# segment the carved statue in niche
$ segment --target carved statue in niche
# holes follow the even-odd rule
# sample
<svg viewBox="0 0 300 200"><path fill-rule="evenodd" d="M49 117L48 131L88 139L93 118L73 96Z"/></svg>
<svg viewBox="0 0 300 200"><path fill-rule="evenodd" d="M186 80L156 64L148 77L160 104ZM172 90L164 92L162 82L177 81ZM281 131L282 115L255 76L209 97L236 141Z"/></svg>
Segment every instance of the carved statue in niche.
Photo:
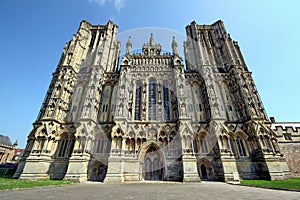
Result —
<svg viewBox="0 0 300 200"><path fill-rule="evenodd" d="M132 110L129 106L128 111L128 119L131 120L132 114Z"/></svg>
<svg viewBox="0 0 300 200"><path fill-rule="evenodd" d="M58 98L59 97L60 89L61 88L60 85L56 87L56 92L55 90L54 98Z"/></svg>
<svg viewBox="0 0 300 200"><path fill-rule="evenodd" d="M56 118L61 120L62 118L62 114L63 110L62 112L62 107L59 107L58 112L56 116L58 117Z"/></svg>
<svg viewBox="0 0 300 200"><path fill-rule="evenodd" d="M212 128L214 132L216 132L218 127L218 123L214 121L212 124ZM222 133L222 130L221 131Z"/></svg>
<svg viewBox="0 0 300 200"><path fill-rule="evenodd" d="M146 120L146 111L144 109L142 112L142 120Z"/></svg>
<svg viewBox="0 0 300 200"><path fill-rule="evenodd" d="M180 96L184 96L184 88L182 88L184 87L180 88L180 93L179 91L180 95Z"/></svg>
<svg viewBox="0 0 300 200"><path fill-rule="evenodd" d="M143 102L142 105L142 110L146 110L146 102Z"/></svg>
<svg viewBox="0 0 300 200"><path fill-rule="evenodd" d="M182 115L182 116L186 116L186 108L185 104L181 104L181 109L182 113L181 111Z"/></svg>
<svg viewBox="0 0 300 200"><path fill-rule="evenodd" d="M133 86L134 88L132 80L129 84L128 89L127 88L129 95L129 102L132 102L133 98Z"/></svg>
<svg viewBox="0 0 300 200"><path fill-rule="evenodd" d="M133 98L133 93L132 88L128 88L129 96L129 101L132 102Z"/></svg>
<svg viewBox="0 0 300 200"><path fill-rule="evenodd" d="M208 68L206 68L205 73L206 71L206 75L207 77L210 73L210 69Z"/></svg>
<svg viewBox="0 0 300 200"><path fill-rule="evenodd" d="M122 85L120 88L120 97L123 98L125 97L125 92L124 87L126 86Z"/></svg>
<svg viewBox="0 0 300 200"><path fill-rule="evenodd" d="M50 117L53 113L54 109L51 105L48 109L47 117Z"/></svg>
<svg viewBox="0 0 300 200"><path fill-rule="evenodd" d="M120 78L121 80L120 81L121 85L125 84L125 71L126 70L122 69L120 74Z"/></svg>
<svg viewBox="0 0 300 200"><path fill-rule="evenodd" d="M85 111L84 117L87 117L89 115L90 111L90 105L87 105Z"/></svg>
<svg viewBox="0 0 300 200"><path fill-rule="evenodd" d="M161 103L161 84L159 83L158 82L157 87L158 99L158 103Z"/></svg>
<svg viewBox="0 0 300 200"><path fill-rule="evenodd" d="M217 105L214 105L214 109L216 116L219 116L220 112L219 113L219 109Z"/></svg>
<svg viewBox="0 0 300 200"><path fill-rule="evenodd" d="M118 114L119 116L123 116L123 106L121 105L119 105L118 110Z"/></svg>
<svg viewBox="0 0 300 200"><path fill-rule="evenodd" d="M208 86L210 87L209 91L210 91L211 98L215 98L215 93L213 87L213 85Z"/></svg>

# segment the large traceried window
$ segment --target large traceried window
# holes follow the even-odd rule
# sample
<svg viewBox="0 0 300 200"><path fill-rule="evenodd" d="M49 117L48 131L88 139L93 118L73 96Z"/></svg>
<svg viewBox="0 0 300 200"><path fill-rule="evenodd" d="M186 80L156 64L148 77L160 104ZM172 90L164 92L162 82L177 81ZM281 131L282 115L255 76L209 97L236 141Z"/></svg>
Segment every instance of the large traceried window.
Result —
<svg viewBox="0 0 300 200"><path fill-rule="evenodd" d="M156 84L155 80L150 80L149 85L149 89L148 104L149 104L148 111L148 119L151 120L156 120Z"/></svg>
<svg viewBox="0 0 300 200"><path fill-rule="evenodd" d="M164 107L164 117L166 121L170 121L170 114L169 99L169 91L167 83L164 83L163 86L163 99L164 105L163 103Z"/></svg>
<svg viewBox="0 0 300 200"><path fill-rule="evenodd" d="M134 119L137 120L141 120L141 102L142 98L141 100L142 92L142 86L141 82L137 82L136 85L136 92L135 107L135 112Z"/></svg>

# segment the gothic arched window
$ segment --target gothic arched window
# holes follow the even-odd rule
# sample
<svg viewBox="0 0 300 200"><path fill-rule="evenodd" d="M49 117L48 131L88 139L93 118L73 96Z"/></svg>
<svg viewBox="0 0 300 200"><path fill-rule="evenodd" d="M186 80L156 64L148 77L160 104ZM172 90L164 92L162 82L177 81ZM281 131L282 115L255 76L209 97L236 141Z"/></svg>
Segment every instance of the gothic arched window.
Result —
<svg viewBox="0 0 300 200"><path fill-rule="evenodd" d="M247 156L246 153L245 147L243 141L243 140L239 135L236 139L236 142L240 157L241 156Z"/></svg>
<svg viewBox="0 0 300 200"><path fill-rule="evenodd" d="M206 139L204 135L203 134L200 138L200 141L201 153L208 153L208 151Z"/></svg>
<svg viewBox="0 0 300 200"><path fill-rule="evenodd" d="M58 157L64 157L65 155L68 144L68 140L66 136L63 136L61 140L60 141L59 148L59 152Z"/></svg>
<svg viewBox="0 0 300 200"><path fill-rule="evenodd" d="M229 140L230 146L230 147L232 154L236 155L236 150L234 140L235 139L231 136Z"/></svg>
<svg viewBox="0 0 300 200"><path fill-rule="evenodd" d="M166 121L170 121L170 114L169 99L169 91L167 83L164 83L163 86L163 99L164 105L163 103L164 107L164 117Z"/></svg>
<svg viewBox="0 0 300 200"><path fill-rule="evenodd" d="M137 82L136 85L136 92L135 107L135 112L134 119L137 120L141 120L141 105L142 101L141 103L142 97L142 86L141 82Z"/></svg>
<svg viewBox="0 0 300 200"><path fill-rule="evenodd" d="M206 133L202 133L201 135L197 134L195 139L194 140L194 152L197 153L205 154L208 153L208 148L206 138Z"/></svg>
<svg viewBox="0 0 300 200"><path fill-rule="evenodd" d="M75 142L75 138L71 139L68 138L67 135L63 135L59 143L59 146L58 157L66 157L66 156L70 157L72 153L74 146Z"/></svg>
<svg viewBox="0 0 300 200"><path fill-rule="evenodd" d="M148 112L148 119L151 120L156 120L156 84L155 79L154 81L153 79L149 81L149 88L148 105L149 103Z"/></svg>

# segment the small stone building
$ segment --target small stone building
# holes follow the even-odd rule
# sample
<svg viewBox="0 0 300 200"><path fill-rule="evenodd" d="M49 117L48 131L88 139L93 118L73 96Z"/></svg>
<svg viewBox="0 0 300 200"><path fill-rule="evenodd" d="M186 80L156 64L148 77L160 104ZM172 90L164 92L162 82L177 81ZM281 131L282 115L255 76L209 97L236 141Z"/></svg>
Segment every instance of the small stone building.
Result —
<svg viewBox="0 0 300 200"><path fill-rule="evenodd" d="M13 144L8 136L3 136L5 135L0 134L0 164L3 163L12 162L14 156L15 150L18 144L17 145L17 141Z"/></svg>

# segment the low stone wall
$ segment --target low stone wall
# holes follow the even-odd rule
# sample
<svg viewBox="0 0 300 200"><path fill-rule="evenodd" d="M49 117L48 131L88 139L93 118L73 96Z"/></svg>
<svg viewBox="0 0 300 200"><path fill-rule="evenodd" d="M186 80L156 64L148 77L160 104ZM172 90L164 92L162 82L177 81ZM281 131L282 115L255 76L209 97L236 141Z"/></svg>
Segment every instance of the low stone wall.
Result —
<svg viewBox="0 0 300 200"><path fill-rule="evenodd" d="M296 176L300 177L300 143L279 143L280 148L285 157L289 168L291 172L292 176Z"/></svg>

